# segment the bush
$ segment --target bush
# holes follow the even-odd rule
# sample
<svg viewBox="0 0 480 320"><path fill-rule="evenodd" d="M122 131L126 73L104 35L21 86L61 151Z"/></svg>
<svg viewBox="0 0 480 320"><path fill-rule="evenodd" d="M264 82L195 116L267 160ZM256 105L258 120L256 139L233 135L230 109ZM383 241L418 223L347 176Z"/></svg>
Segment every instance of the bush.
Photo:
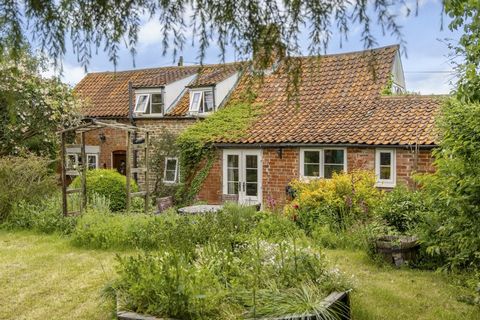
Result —
<svg viewBox="0 0 480 320"><path fill-rule="evenodd" d="M384 219L388 225L394 228L401 233L410 233L417 227L426 208L422 194L419 192L409 191L405 186L399 186L387 194L384 199L380 203L377 210L378 215Z"/></svg>
<svg viewBox="0 0 480 320"><path fill-rule="evenodd" d="M113 211L120 211L126 209L126 177L122 175L115 170L111 169L98 169L96 170L88 170L86 179L87 187L87 195L90 202L94 195L103 196L110 201L110 209ZM81 188L81 177L77 176L73 181L71 185L74 188ZM134 192L138 190L138 188L133 178L131 181L131 191Z"/></svg>
<svg viewBox="0 0 480 320"><path fill-rule="evenodd" d="M59 195L55 195L36 204L29 203L23 200L15 204L10 214L4 222L3 227L10 229L24 229L33 230L44 233L49 233L58 232L64 234L71 234L75 228L77 217L63 217L61 197Z"/></svg>
<svg viewBox="0 0 480 320"><path fill-rule="evenodd" d="M383 193L375 187L376 179L374 173L369 171L354 171L350 173L333 174L332 179L317 179L306 182L298 181L293 181L291 184L296 193L296 198L285 208L287 215L291 217L305 230L309 233L318 225L327 226L333 231L342 231L357 223L363 224L369 221L374 215L374 209L381 199Z"/></svg>
<svg viewBox="0 0 480 320"><path fill-rule="evenodd" d="M10 157L0 157L0 221L5 220L8 216L13 205L22 201L29 204L37 202L51 195L56 190L55 177L49 168L51 162L45 158L35 156L21 157L8 156Z"/></svg>

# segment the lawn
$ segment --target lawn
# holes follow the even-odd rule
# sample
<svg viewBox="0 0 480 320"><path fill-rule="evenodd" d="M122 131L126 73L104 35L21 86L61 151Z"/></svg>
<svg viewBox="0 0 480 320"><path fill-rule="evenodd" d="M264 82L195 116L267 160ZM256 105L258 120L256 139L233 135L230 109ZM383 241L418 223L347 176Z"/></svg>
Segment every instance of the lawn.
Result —
<svg viewBox="0 0 480 320"><path fill-rule="evenodd" d="M39 235L34 233L0 231L0 281L2 290L0 290L0 319L111 319L111 307L101 301L100 292L105 283L115 275L113 269L115 253L110 251L85 250L72 247L67 239L56 236ZM479 319L478 309L457 301L456 297L467 293L463 289L452 284L452 280L440 274L429 272L404 269L398 270L377 266L369 261L364 253L329 249L326 254L341 270L354 275L356 288L352 296L353 313L354 319Z"/></svg>

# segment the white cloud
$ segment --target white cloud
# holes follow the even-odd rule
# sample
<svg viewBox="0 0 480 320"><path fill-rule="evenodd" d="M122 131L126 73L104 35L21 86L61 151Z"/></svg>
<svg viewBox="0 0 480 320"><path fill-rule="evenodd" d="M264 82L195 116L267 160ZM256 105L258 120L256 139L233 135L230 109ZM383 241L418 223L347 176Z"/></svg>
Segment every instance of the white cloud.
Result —
<svg viewBox="0 0 480 320"><path fill-rule="evenodd" d="M61 77L62 82L66 83L74 87L85 75L84 68L80 66L77 66L65 63L63 65L63 73ZM51 65L48 69L41 73L42 77L48 78L59 75L59 72L52 67Z"/></svg>
<svg viewBox="0 0 480 320"><path fill-rule="evenodd" d="M138 36L138 44L139 48L144 48L149 46L155 44L161 43L163 35L161 32L161 27L160 23L157 19L153 18L144 24L140 29Z"/></svg>

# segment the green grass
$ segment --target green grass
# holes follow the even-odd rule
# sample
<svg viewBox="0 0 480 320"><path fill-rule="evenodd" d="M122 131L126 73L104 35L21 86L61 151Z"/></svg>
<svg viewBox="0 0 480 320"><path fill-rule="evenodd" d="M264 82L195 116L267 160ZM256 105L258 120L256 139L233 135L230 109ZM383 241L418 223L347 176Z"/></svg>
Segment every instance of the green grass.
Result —
<svg viewBox="0 0 480 320"><path fill-rule="evenodd" d="M0 231L0 319L106 319L111 318L111 306L104 304L100 298L100 292L105 283L114 276L113 267L115 254L111 252L84 250L70 246L67 239L56 236L37 235L32 233Z"/></svg>
<svg viewBox="0 0 480 320"><path fill-rule="evenodd" d="M110 319L112 307L101 302L100 293L103 286L115 275L113 269L115 253L110 251L85 250L72 247L67 239L57 236L32 234L34 233L0 231L0 319ZM326 250L327 255L340 269L348 274L353 274L356 287L352 295L353 316L355 320L374 319L479 319L479 309L457 301L457 296L469 294L465 289L454 285L452 280L441 274L425 271L380 267L370 262L364 253L338 250Z"/></svg>
<svg viewBox="0 0 480 320"><path fill-rule="evenodd" d="M326 250L326 254L334 264L342 271L353 276L355 288L351 298L353 319L359 320L368 319L387 319L391 320L400 319L436 320L441 319L480 319L480 309L458 301L457 297L470 294L465 288L455 285L455 277L429 271L414 270L405 268L397 269L387 266L380 266L370 261L365 253L340 250Z"/></svg>

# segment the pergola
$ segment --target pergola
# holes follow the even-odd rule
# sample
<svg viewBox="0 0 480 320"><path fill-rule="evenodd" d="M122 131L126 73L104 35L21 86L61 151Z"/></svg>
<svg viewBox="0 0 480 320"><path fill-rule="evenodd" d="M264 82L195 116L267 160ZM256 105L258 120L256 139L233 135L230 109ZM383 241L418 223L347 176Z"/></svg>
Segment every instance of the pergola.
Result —
<svg viewBox="0 0 480 320"><path fill-rule="evenodd" d="M64 216L70 215L81 214L87 205L87 191L86 174L88 166L86 155L85 140L85 135L87 132L104 128L110 128L122 130L126 132L126 144L127 148L126 153L126 209L129 210L131 205L131 198L136 196L143 197L145 202L145 212L148 208L149 194L148 171L149 137L150 131L145 129L114 121L91 119L87 119L82 124L59 131L61 138L61 171L62 193L62 207ZM67 154L66 149L69 147L80 148L82 162L79 171L81 178L81 188L73 189L67 189L67 177L66 158ZM144 173L144 191L131 192L131 174L141 174ZM144 167L135 168L131 168L132 150L144 150ZM79 211L68 211L68 194L80 194L80 207ZM80 144L73 144L67 145L66 141L68 133L80 134ZM132 142L132 134L144 133L144 140Z"/></svg>

